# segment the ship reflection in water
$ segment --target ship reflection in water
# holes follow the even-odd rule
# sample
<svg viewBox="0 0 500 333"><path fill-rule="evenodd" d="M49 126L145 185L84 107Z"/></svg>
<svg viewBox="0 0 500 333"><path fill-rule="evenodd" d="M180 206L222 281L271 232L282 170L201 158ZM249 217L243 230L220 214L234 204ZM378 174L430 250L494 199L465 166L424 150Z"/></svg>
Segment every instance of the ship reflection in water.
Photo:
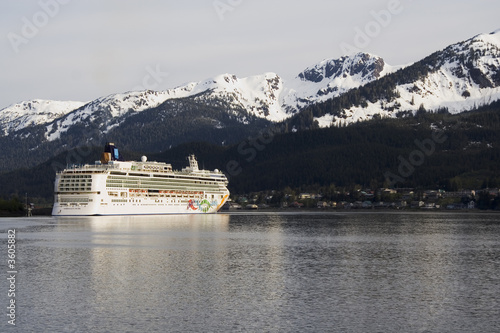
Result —
<svg viewBox="0 0 500 333"><path fill-rule="evenodd" d="M57 218L32 219L29 224L18 224L17 234L19 265L18 327L26 331L87 331L98 332L121 331L298 331L302 332L355 331L413 332L424 331L493 331L500 325L497 297L500 291L497 275L500 268L500 225L497 214L468 215L429 213L362 213L336 214L314 213L284 214L251 212L235 214ZM5 223L16 219L0 221L3 230L9 229Z"/></svg>

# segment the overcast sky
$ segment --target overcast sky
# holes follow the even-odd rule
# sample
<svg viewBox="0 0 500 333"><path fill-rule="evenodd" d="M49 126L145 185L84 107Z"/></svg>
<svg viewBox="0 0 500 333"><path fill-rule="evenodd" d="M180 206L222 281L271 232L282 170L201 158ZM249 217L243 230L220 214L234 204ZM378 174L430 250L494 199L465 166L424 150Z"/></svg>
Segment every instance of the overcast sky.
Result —
<svg viewBox="0 0 500 333"><path fill-rule="evenodd" d="M399 65L414 62L450 44L464 40L480 33L488 33L500 28L500 1L496 0L412 0L359 0L343 1L321 0L193 0L181 1L159 0L41 0L37 1L1 0L0 5L1 67L0 108L25 100L38 99L89 101L105 95L143 88L163 90L193 81L198 81L227 72L242 77L273 71L286 80L294 77L305 68L327 58L339 58L347 52L364 51L383 57L388 64Z"/></svg>

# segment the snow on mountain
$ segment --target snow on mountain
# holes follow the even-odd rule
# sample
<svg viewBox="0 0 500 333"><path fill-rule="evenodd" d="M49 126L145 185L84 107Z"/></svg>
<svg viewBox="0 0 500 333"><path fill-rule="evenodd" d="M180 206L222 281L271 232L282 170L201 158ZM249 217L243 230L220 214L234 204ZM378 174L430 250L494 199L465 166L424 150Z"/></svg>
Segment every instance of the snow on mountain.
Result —
<svg viewBox="0 0 500 333"><path fill-rule="evenodd" d="M370 119L375 115L394 117L401 111L408 111L415 112L422 107L428 110L437 110L441 108L447 108L450 113L459 113L500 99L500 30L487 34L481 34L463 42L454 44L422 60L429 69L427 75L415 79L396 86L396 94L400 97L390 100L367 101L367 105L353 107L345 111L342 117L334 117L330 114L317 118L320 125L324 127L336 122L345 124ZM412 66L408 66L408 71L412 70Z"/></svg>
<svg viewBox="0 0 500 333"><path fill-rule="evenodd" d="M99 98L72 110L71 112L53 122L49 123L46 127L46 138L50 141L57 139L75 123L87 120L93 122L98 118L103 121L104 131L108 131L120 123L116 120L124 117L127 113L131 114L155 107L170 98L176 98L170 91L159 92L150 90L144 91L130 92L119 94L114 94Z"/></svg>
<svg viewBox="0 0 500 333"><path fill-rule="evenodd" d="M106 132L119 125L130 116L158 106L168 100L190 97L201 104L221 106L224 112L235 114L240 122L248 123L247 115L253 115L276 123L292 116L307 106L337 97L353 89L395 74L399 70L410 73L415 66L423 62L429 67L426 73L397 85L395 93L397 97L390 100L369 100L335 115L329 114L316 118L322 128L339 122L348 123L370 119L375 115L394 116L401 111L415 111L422 107L429 110L445 107L451 112L460 112L499 99L500 95L500 29L490 34L478 35L464 42L454 44L412 65L395 67L389 65L380 57L366 53L360 53L335 59L327 59L307 68L290 80L284 80L274 72L242 78L229 74L224 74L199 82L192 82L166 91L136 91L102 97L87 103L48 101L37 100L19 103L0 110L0 134L7 135L32 125L45 124L47 141L55 140L77 123L86 122L97 124L100 131Z"/></svg>
<svg viewBox="0 0 500 333"><path fill-rule="evenodd" d="M101 129L106 132L118 125L127 117L141 111L156 107L167 100L194 96L198 101L207 103L215 99L226 101L230 107L226 112L238 113L234 110L244 110L252 115L272 121L278 122L291 116L307 105L336 96L350 89L374 80L394 70L380 58L364 53L360 53L352 57L343 57L339 59L328 59L306 69L287 83L275 73L267 73L243 78L239 78L231 74L224 74L199 82L193 82L165 91L137 91L111 95L99 98L88 103L74 102L42 101L25 102L3 109L0 115L0 124L5 135L24 128L32 124L46 124L46 139L52 141L58 138L75 123L85 121L93 122L97 120L103 122ZM244 123L248 120L243 115L240 121Z"/></svg>
<svg viewBox="0 0 500 333"><path fill-rule="evenodd" d="M8 135L9 133L17 131L30 126L47 123L70 112L75 109L80 107L85 104L83 102L67 101L34 100L33 100L11 105L0 110L0 132L3 135Z"/></svg>
<svg viewBox="0 0 500 333"><path fill-rule="evenodd" d="M175 88L159 92L150 90L137 92L130 92L122 94L113 94L93 101L57 120L47 125L46 130L46 138L50 141L57 139L72 126L75 122L88 121L92 122L98 119L103 122L102 126L104 133L118 125L127 117L135 113L156 107L167 100L188 97L205 93L209 96L199 97L200 101L217 98L229 101L231 105L247 111L260 117L264 117L276 122L286 117L281 111L278 100L279 92L282 88L281 78L272 72L265 74L239 79L235 75L227 74L220 75L214 78L199 82L194 82ZM242 122L247 121L242 118Z"/></svg>
<svg viewBox="0 0 500 333"><path fill-rule="evenodd" d="M345 56L338 59L330 59L324 60L317 64L304 70L293 80L286 83L286 87L282 102L283 108L291 112L297 111L304 107L318 102L322 102L338 96L347 91L373 81L402 67L402 66L395 67L386 64L382 58L366 53L359 53L352 56Z"/></svg>
<svg viewBox="0 0 500 333"><path fill-rule="evenodd" d="M211 98L220 98L231 102L233 106L242 108L254 115L274 122L281 121L293 115L303 107L335 97L350 89L365 84L394 71L399 68L386 65L382 58L365 53L359 53L353 56L346 56L339 59L328 59L306 69L289 82L274 73L267 73L243 78L239 78L231 74L225 74L197 83L190 83L184 86L169 90L171 96L186 97L209 91Z"/></svg>
<svg viewBox="0 0 500 333"><path fill-rule="evenodd" d="M180 97L187 97L209 92L208 98L218 98L228 101L234 107L242 108L258 117L265 118L272 121L279 121L289 116L283 112L279 104L279 98L280 94L283 89L283 81L276 73L264 73L266 74L252 76L244 78L238 78L232 74L223 74L207 80L197 83L193 82L183 86L170 90L171 94Z"/></svg>
<svg viewBox="0 0 500 333"><path fill-rule="evenodd" d="M458 113L473 107L489 103L500 98L500 31L493 34L482 34L461 43L454 44L444 50L438 64L439 67L425 78L417 81L412 84L401 85L397 90L401 95L400 101L402 108L415 109L422 105L429 110L435 110L441 107L446 107L452 113Z"/></svg>

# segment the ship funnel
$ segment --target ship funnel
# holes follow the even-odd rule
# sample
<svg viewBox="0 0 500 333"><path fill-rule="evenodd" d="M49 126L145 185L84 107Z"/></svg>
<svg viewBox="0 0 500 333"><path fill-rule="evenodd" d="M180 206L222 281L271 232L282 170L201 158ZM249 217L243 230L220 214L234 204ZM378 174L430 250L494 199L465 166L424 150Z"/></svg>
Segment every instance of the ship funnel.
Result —
<svg viewBox="0 0 500 333"><path fill-rule="evenodd" d="M113 143L107 142L104 148L104 151L101 156L101 163L106 164L111 161L122 160L122 158L118 150Z"/></svg>

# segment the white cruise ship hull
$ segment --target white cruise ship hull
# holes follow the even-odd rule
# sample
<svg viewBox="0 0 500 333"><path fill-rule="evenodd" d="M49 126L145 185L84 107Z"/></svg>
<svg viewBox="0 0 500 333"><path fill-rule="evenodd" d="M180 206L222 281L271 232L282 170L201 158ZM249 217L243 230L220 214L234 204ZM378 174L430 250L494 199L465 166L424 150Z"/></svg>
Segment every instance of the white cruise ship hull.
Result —
<svg viewBox="0 0 500 333"><path fill-rule="evenodd" d="M101 202L98 195L88 196L95 199L87 203L83 202L77 203L76 202L63 204L56 202L53 207L52 215L57 216L82 216L105 215L150 215L173 214L208 214L218 212L227 200L230 192L223 194L221 199L215 199L210 202L208 199L197 199L179 200L175 203L173 199L165 199L155 198L127 199L127 201L117 202L110 198Z"/></svg>

